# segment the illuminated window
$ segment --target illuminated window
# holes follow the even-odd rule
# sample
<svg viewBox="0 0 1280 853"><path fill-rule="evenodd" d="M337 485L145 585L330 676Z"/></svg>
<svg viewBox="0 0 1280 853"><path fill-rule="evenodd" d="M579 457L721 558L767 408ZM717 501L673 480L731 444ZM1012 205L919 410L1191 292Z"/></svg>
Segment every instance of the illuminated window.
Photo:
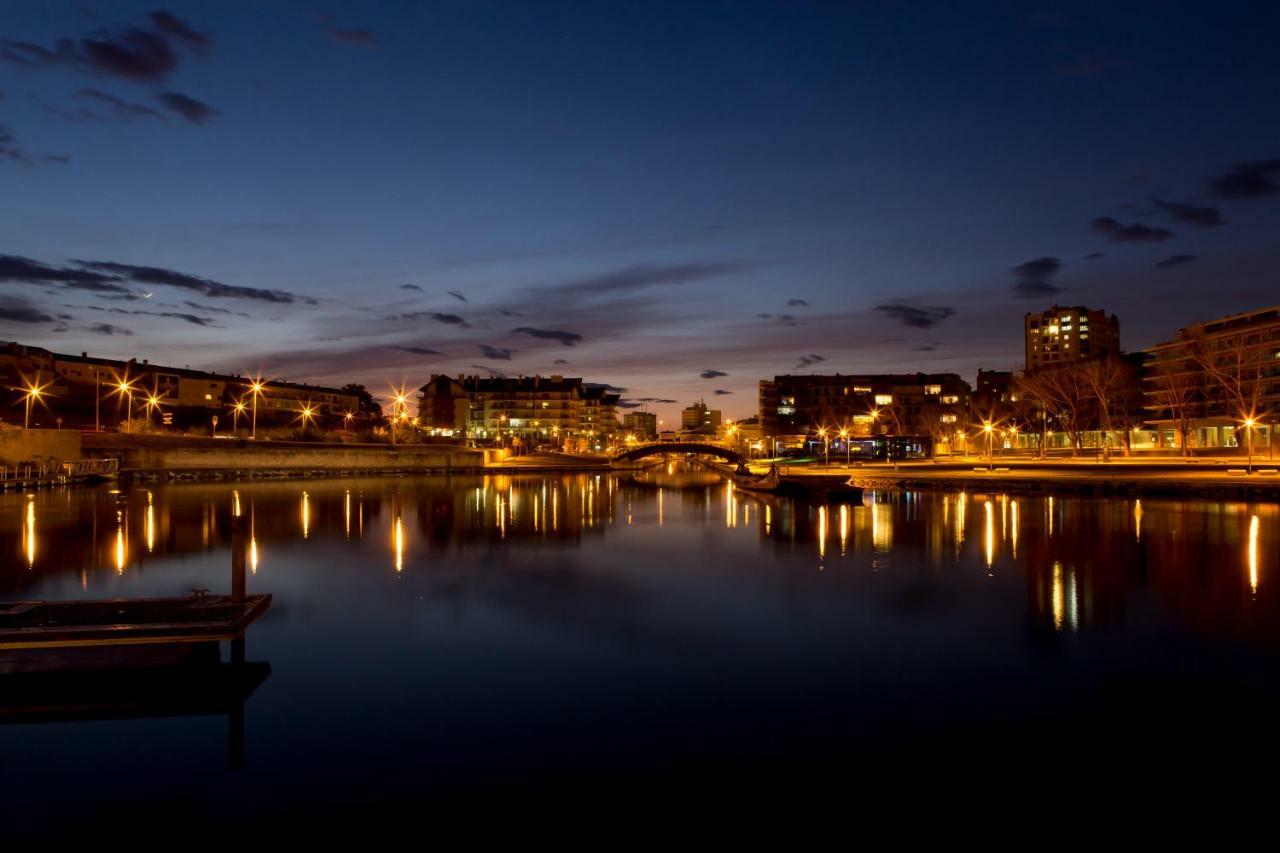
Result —
<svg viewBox="0 0 1280 853"><path fill-rule="evenodd" d="M866 386L854 386L853 391L857 394L867 394L871 393L872 389Z"/></svg>
<svg viewBox="0 0 1280 853"><path fill-rule="evenodd" d="M958 395L948 395L941 397L941 402L945 404L954 404L959 402L959 398Z"/></svg>
<svg viewBox="0 0 1280 853"><path fill-rule="evenodd" d="M943 414L940 419L942 423L955 423L957 418L955 414Z"/></svg>
<svg viewBox="0 0 1280 853"><path fill-rule="evenodd" d="M874 398L876 405L891 405L893 401L893 397L891 395L883 394L877 394Z"/></svg>
<svg viewBox="0 0 1280 853"><path fill-rule="evenodd" d="M937 395L941 393L941 385L926 385L924 388L924 393L927 395Z"/></svg>

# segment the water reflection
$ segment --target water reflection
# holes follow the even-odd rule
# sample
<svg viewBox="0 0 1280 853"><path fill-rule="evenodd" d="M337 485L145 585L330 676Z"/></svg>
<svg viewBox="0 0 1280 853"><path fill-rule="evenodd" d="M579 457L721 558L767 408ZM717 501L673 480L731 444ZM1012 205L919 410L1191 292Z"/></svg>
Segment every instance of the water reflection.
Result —
<svg viewBox="0 0 1280 853"><path fill-rule="evenodd" d="M1280 518L1276 505L1229 502L1041 498L989 495L868 492L860 505L818 505L743 492L709 473L666 468L653 475L622 477L594 473L549 477L500 475L465 479L370 480L163 486L127 490L76 489L0 495L0 547L21 557L0 570L0 586L14 594L50 574L73 573L81 590L107 584L99 569L118 577L144 562L229 547L233 517L248 516L248 569L259 573L262 549L343 544L358 550L370 532L389 550L392 574L429 570L433 552L535 546L573 547L627 530L660 546L694 530L720 529L731 541L809 557L811 567L827 570L978 571L981 575L1021 578L1032 620L1061 633L1122 622L1131 597L1143 589L1188 619L1220 626L1239 616L1247 599L1259 614L1271 612L1265 582ZM980 513L968 512L971 501L981 501Z"/></svg>

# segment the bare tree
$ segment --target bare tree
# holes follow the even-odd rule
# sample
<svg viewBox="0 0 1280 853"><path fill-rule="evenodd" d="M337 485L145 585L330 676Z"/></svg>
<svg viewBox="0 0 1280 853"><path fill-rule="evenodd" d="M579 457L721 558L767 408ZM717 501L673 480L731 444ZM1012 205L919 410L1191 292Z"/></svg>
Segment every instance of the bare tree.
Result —
<svg viewBox="0 0 1280 853"><path fill-rule="evenodd" d="M1088 392L1097 405L1098 423L1103 435L1102 444L1104 461L1110 458L1110 446L1107 438L1113 429L1113 411L1121 413L1121 419L1125 424L1123 443L1124 454L1129 456L1130 448L1128 433L1130 422L1128 415L1131 408L1132 396L1131 391L1135 383L1135 374L1129 364L1117 356L1112 356L1079 363L1072 371L1078 373L1078 381Z"/></svg>
<svg viewBox="0 0 1280 853"><path fill-rule="evenodd" d="M1080 365L1074 364L1054 368L1042 369L1025 373L1018 379L1018 389L1021 396L1037 404L1069 436L1072 457L1076 455L1083 446L1083 433L1088 426L1094 397ZM1042 428L1047 431L1047 418ZM1044 454L1044 443L1042 439L1042 457Z"/></svg>
<svg viewBox="0 0 1280 853"><path fill-rule="evenodd" d="M1173 369L1157 373L1152 380L1154 390L1153 399L1174 425L1179 437L1179 443L1183 456L1190 455L1189 438L1193 421L1202 407L1203 394L1202 387L1202 375L1198 370Z"/></svg>

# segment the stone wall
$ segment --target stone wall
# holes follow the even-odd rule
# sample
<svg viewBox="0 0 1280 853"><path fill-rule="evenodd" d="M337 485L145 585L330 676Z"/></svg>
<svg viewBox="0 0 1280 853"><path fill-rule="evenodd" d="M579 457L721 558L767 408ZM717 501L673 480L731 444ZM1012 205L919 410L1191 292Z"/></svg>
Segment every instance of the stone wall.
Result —
<svg viewBox="0 0 1280 853"><path fill-rule="evenodd" d="M121 472L153 473L306 471L443 471L481 469L484 463L483 452L452 445L357 445L252 441L248 440L107 434L86 434L84 453L87 458L119 458Z"/></svg>
<svg viewBox="0 0 1280 853"><path fill-rule="evenodd" d="M81 434L78 430L16 429L0 429L0 464L55 461L74 461L81 458Z"/></svg>

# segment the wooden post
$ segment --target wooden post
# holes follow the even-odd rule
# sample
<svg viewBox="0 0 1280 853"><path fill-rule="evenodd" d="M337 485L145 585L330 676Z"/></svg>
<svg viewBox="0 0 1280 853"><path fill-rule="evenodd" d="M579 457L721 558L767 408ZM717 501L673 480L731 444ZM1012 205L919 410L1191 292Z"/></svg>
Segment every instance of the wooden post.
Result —
<svg viewBox="0 0 1280 853"><path fill-rule="evenodd" d="M233 515L231 522L232 531L231 550L231 567L232 571L231 594L234 603L244 603L246 592L246 567L248 543L247 528L248 519L242 515Z"/></svg>

